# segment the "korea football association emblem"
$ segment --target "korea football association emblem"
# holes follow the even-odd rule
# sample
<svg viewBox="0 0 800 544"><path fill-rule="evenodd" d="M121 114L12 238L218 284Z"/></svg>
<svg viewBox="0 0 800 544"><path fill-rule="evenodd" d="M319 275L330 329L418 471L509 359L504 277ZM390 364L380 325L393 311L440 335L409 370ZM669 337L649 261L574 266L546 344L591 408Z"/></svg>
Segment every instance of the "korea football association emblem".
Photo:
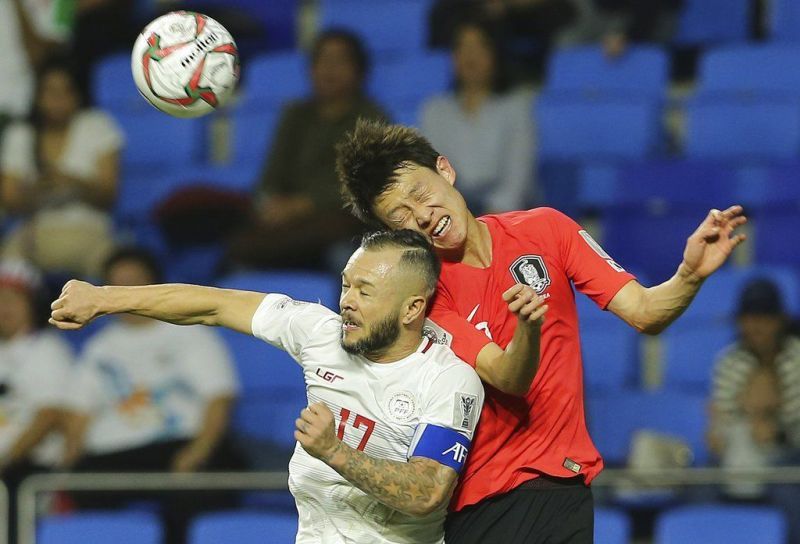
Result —
<svg viewBox="0 0 800 544"><path fill-rule="evenodd" d="M510 271L517 283L528 285L535 290L538 294L542 294L551 282L547 269L541 256L537 255L526 255L518 258L514 262L510 267Z"/></svg>

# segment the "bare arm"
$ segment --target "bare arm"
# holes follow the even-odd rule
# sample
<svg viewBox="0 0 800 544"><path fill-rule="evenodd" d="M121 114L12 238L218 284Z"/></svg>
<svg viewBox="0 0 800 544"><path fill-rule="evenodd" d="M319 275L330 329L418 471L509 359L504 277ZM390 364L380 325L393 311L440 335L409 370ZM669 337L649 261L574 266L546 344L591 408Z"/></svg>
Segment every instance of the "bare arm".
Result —
<svg viewBox="0 0 800 544"><path fill-rule="evenodd" d="M38 67L46 58L59 44L50 40L42 38L36 30L23 5L23 0L11 0L20 24L22 39L30 61L34 67Z"/></svg>
<svg viewBox="0 0 800 544"><path fill-rule="evenodd" d="M118 313L130 313L181 325L199 324L224 327L252 335L251 325L253 316L265 295L261 293L182 284L167 284L129 287L115 286L96 286L77 280L70 280L64 287L60 297L52 303L51 324L66 330L78 329L97 317Z"/></svg>
<svg viewBox="0 0 800 544"><path fill-rule="evenodd" d="M92 417L83 412L69 411L63 415L62 424L65 441L63 458L61 464L62 468L72 468L82 456L84 451L86 434Z"/></svg>
<svg viewBox="0 0 800 544"><path fill-rule="evenodd" d="M174 457L172 468L176 471L192 471L204 466L216 448L219 442L225 434L228 426L231 410L235 397L228 395L213 398L207 405L199 432L191 442Z"/></svg>
<svg viewBox="0 0 800 544"><path fill-rule="evenodd" d="M61 416L61 412L56 408L42 408L36 413L32 422L22 434L17 439L1 463L5 466L13 464L27 458L32 450L52 431L58 426Z"/></svg>
<svg viewBox="0 0 800 544"><path fill-rule="evenodd" d="M309 454L322 460L351 483L387 506L404 513L415 516L427 515L444 506L449 502L457 481L457 472L433 460L421 457L412 457L407 463L375 458L352 448L340 441L335 435L333 415L324 403L317 403L304 409L296 423L295 437Z"/></svg>
<svg viewBox="0 0 800 544"><path fill-rule="evenodd" d="M647 289L636 282L630 282L624 286L610 302L607 308L639 331L648 334L658 334L682 314L691 302L705 279L722 266L735 247L746 239L744 234L733 234L733 230L747 222L741 206L733 206L724 211L711 210L706 218L688 240L682 261L675 275L664 283Z"/></svg>
<svg viewBox="0 0 800 544"><path fill-rule="evenodd" d="M512 340L504 350L495 343L489 343L477 355L476 370L482 380L504 393L520 396L527 395L539 366L541 326L548 307L541 296L537 295L529 286L517 284L503 294L503 298L508 304L509 310L519 318Z"/></svg>

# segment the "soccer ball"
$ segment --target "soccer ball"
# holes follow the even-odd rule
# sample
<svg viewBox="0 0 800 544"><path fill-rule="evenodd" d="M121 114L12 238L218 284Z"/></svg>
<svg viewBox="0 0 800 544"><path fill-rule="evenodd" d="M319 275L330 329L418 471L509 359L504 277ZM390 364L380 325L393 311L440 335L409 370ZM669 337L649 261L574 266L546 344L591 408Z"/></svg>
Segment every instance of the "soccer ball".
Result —
<svg viewBox="0 0 800 544"><path fill-rule="evenodd" d="M239 63L238 50L230 33L220 23L205 15L187 11L175 11L162 16L149 23L138 37L133 48L131 61L133 77L139 91L148 102L158 109L173 116L187 118L205 115L222 105L231 96L239 77Z"/></svg>

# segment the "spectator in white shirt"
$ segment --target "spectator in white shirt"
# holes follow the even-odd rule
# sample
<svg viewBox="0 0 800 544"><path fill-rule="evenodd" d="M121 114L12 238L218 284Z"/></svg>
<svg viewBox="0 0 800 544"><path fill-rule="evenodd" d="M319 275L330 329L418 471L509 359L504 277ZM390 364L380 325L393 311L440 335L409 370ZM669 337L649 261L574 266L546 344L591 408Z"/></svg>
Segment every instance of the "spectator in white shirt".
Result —
<svg viewBox="0 0 800 544"><path fill-rule="evenodd" d="M453 162L462 165L456 183L471 209L477 209L479 214L515 210L525 207L529 198L534 192L534 174L536 150L531 101L527 93L512 93L506 92L501 60L495 39L487 28L477 23L465 23L456 31L452 56L455 76L455 92L429 99L423 106L421 121L422 131L432 144Z"/></svg>

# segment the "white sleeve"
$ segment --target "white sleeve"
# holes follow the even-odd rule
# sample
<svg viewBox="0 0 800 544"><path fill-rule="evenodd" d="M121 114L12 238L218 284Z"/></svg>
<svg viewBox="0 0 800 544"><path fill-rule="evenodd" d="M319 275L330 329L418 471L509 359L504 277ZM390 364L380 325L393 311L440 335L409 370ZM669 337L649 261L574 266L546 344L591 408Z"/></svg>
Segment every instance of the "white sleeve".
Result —
<svg viewBox="0 0 800 544"><path fill-rule="evenodd" d="M65 406L67 399L67 394L64 386L72 369L73 356L69 347L63 339L48 335L38 339L35 347L31 350L30 357L24 368L24 381L27 399L37 408Z"/></svg>
<svg viewBox="0 0 800 544"><path fill-rule="evenodd" d="M67 147L67 151L63 154L60 166L69 174L82 178L92 178L96 173L99 159L111 152L119 151L124 146L124 136L114 119L100 110L89 110L80 113L75 122L75 127Z"/></svg>
<svg viewBox="0 0 800 544"><path fill-rule="evenodd" d="M21 178L25 181L35 175L33 156L33 133L31 127L26 124L18 123L8 127L3 133L0 148L0 173Z"/></svg>
<svg viewBox="0 0 800 544"><path fill-rule="evenodd" d="M235 395L238 391L238 383L236 378L230 353L216 331L201 327L181 327L181 331L188 334L176 335L174 347L178 352L180 363L188 380L199 395L206 399L226 395Z"/></svg>
<svg viewBox="0 0 800 544"><path fill-rule="evenodd" d="M295 360L299 360L302 351L319 327L328 320L338 318L337 314L322 305L295 300L288 296L279 294L267 294L254 314L252 322L252 332L254 336L290 354Z"/></svg>
<svg viewBox="0 0 800 544"><path fill-rule="evenodd" d="M424 400L420 419L420 423L429 424L456 430L471 440L477 425L484 399L484 390L480 379L474 369L466 363L460 362L458 364L449 366L435 377L428 388L428 398Z"/></svg>

